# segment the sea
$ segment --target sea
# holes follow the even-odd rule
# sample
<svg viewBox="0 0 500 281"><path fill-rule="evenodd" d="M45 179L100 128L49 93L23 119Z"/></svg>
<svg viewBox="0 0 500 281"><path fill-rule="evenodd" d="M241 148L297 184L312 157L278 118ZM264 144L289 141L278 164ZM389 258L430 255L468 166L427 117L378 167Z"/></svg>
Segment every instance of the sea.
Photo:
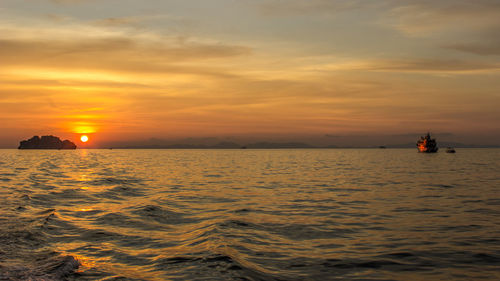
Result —
<svg viewBox="0 0 500 281"><path fill-rule="evenodd" d="M500 149L458 149L456 154L441 152L433 154L418 153L416 149L303 149L113 150L7 150L0 150L0 280L307 280L500 280Z"/></svg>

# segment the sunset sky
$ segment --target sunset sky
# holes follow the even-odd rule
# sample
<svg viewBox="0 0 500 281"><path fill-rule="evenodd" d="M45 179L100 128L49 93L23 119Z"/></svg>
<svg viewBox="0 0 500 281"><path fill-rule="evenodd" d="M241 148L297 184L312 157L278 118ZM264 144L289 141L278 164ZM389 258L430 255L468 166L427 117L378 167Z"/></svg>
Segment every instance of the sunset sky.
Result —
<svg viewBox="0 0 500 281"><path fill-rule="evenodd" d="M359 136L392 135L433 132L453 135L458 142L500 144L500 0L413 1L397 0L358 1L308 0L0 0L0 147L15 147L19 140L36 135L53 134L76 141L82 133L88 134L94 146L106 142L160 138L258 136L264 139L271 136Z"/></svg>

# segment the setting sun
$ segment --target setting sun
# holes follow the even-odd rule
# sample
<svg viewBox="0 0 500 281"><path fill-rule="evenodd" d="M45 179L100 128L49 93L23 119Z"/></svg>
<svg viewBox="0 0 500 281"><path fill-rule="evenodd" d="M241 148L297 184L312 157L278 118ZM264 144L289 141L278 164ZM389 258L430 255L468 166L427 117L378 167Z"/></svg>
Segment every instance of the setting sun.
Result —
<svg viewBox="0 0 500 281"><path fill-rule="evenodd" d="M84 135L82 135L80 139L81 141L85 143L86 142L89 140L88 136Z"/></svg>

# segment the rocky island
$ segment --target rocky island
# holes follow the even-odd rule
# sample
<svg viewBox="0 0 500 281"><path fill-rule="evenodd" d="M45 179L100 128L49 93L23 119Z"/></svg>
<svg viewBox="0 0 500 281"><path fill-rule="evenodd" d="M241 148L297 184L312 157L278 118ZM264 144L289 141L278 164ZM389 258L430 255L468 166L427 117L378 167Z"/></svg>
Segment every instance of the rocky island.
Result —
<svg viewBox="0 0 500 281"><path fill-rule="evenodd" d="M39 136L35 136L28 140L24 140L20 142L18 149L75 149L78 147L74 143L68 140L61 141L61 139L54 136L51 135L47 136L43 136L40 138Z"/></svg>

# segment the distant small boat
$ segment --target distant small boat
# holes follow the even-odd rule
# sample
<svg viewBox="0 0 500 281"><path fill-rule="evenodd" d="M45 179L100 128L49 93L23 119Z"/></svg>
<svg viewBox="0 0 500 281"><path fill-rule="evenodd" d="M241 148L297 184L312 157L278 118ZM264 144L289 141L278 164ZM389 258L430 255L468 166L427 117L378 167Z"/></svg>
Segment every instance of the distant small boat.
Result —
<svg viewBox="0 0 500 281"><path fill-rule="evenodd" d="M416 143L419 152L428 153L434 153L438 151L436 140L431 138L430 133L426 133L428 134L425 136L423 136L417 141L417 145Z"/></svg>
<svg viewBox="0 0 500 281"><path fill-rule="evenodd" d="M386 149L386 146L379 146L380 149Z"/></svg>
<svg viewBox="0 0 500 281"><path fill-rule="evenodd" d="M446 149L446 153L456 153L455 149L451 147L449 147Z"/></svg>

